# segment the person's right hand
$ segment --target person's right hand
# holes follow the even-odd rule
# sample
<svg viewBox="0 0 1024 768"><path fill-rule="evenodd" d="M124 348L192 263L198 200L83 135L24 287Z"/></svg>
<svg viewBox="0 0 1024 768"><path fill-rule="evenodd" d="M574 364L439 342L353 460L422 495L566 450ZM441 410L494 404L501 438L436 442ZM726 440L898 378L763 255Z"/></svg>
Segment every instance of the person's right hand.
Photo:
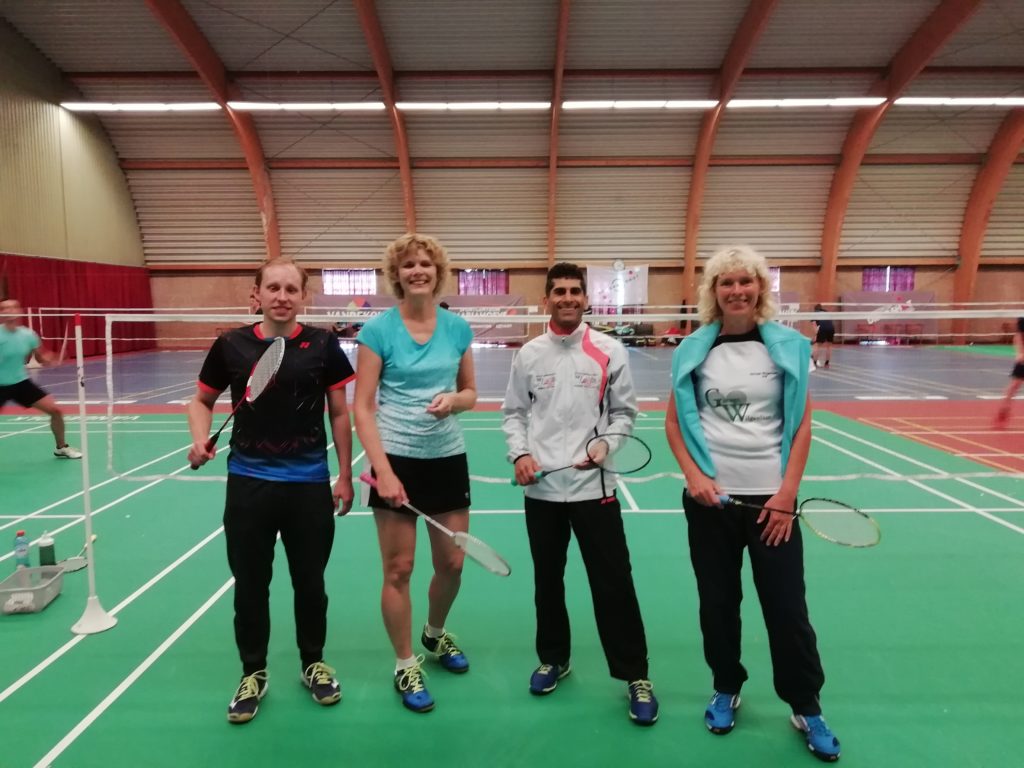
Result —
<svg viewBox="0 0 1024 768"><path fill-rule="evenodd" d="M193 467L198 467L203 465L214 458L216 454L216 445L212 446L210 450L207 450L208 439L194 442L191 447L188 454L188 460Z"/></svg>
<svg viewBox="0 0 1024 768"><path fill-rule="evenodd" d="M408 503L409 499L403 485L393 471L386 471L388 472L378 473L376 479L377 494L393 508L401 507L403 504Z"/></svg>
<svg viewBox="0 0 1024 768"><path fill-rule="evenodd" d="M711 478L701 472L697 472L691 476L686 476L686 490L690 497L702 505L710 507L721 507L722 503L720 498L721 490L717 483Z"/></svg>
<svg viewBox="0 0 1024 768"><path fill-rule="evenodd" d="M532 485L538 482L536 475L542 469L530 454L525 454L517 459L514 465L516 483L520 486Z"/></svg>

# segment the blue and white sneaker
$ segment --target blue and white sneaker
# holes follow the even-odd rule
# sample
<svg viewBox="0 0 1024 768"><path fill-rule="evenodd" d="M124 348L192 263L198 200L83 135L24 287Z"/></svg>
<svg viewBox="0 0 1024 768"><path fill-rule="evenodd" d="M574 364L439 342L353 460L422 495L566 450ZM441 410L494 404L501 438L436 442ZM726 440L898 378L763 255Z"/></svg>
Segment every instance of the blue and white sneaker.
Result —
<svg viewBox="0 0 1024 768"><path fill-rule="evenodd" d="M533 695L546 695L555 690L559 681L569 675L571 671L571 664L567 661L565 665L542 664L531 674L529 689Z"/></svg>
<svg viewBox="0 0 1024 768"><path fill-rule="evenodd" d="M659 709L658 701L653 692L653 685L649 679L639 679L628 684L628 693L630 701L629 710L629 715L632 721L638 725L649 726L657 722Z"/></svg>
<svg viewBox="0 0 1024 768"><path fill-rule="evenodd" d="M739 694L729 694L716 691L709 702L705 712L705 725L711 733L718 735L728 734L735 727L735 712L739 708L741 701Z"/></svg>
<svg viewBox="0 0 1024 768"><path fill-rule="evenodd" d="M401 697L404 706L414 712L423 713L431 711L434 707L435 703L432 697L425 687L423 680L425 675L421 667L423 657L419 656L415 665L396 672L394 678L394 687Z"/></svg>
<svg viewBox="0 0 1024 768"><path fill-rule="evenodd" d="M454 636L446 632L439 638L430 638L424 631L420 640L426 649L437 658L442 667L453 673L460 674L467 672L469 668L469 662L462 650L456 645Z"/></svg>
<svg viewBox="0 0 1024 768"><path fill-rule="evenodd" d="M821 715L805 716L793 714L790 719L794 727L803 733L808 748L814 756L825 762L837 762L840 757L840 743Z"/></svg>

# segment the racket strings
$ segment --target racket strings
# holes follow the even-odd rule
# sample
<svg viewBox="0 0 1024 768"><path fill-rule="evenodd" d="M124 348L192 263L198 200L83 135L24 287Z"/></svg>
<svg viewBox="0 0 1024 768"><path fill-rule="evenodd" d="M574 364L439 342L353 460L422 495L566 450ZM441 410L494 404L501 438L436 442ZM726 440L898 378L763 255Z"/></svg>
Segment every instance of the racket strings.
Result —
<svg viewBox="0 0 1024 768"><path fill-rule="evenodd" d="M507 562L498 552L481 540L469 534L462 532L456 532L454 537L457 545L470 557L489 571L496 574L506 576L511 573L511 569Z"/></svg>
<svg viewBox="0 0 1024 768"><path fill-rule="evenodd" d="M880 538L880 530L877 524L868 516L845 504L826 499L809 499L800 505L800 514L806 523L819 535L829 540L850 546L860 547L876 545Z"/></svg>
<svg viewBox="0 0 1024 768"><path fill-rule="evenodd" d="M279 369L285 353L285 346L283 338L278 337L271 346L261 357L254 368L252 373L248 399L255 400L267 387L271 382Z"/></svg>

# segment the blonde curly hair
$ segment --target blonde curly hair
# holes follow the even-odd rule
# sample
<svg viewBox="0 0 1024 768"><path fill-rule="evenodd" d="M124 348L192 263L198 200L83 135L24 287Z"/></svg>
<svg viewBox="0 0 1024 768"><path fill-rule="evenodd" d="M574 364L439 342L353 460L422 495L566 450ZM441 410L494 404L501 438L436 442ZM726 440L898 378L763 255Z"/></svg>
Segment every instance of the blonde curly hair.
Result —
<svg viewBox="0 0 1024 768"><path fill-rule="evenodd" d="M445 249L438 240L430 236L414 233L407 233L391 243L384 254L383 269L389 286L397 298L404 299L404 291L401 286L398 276L399 265L409 252L415 253L421 249L427 254L436 268L437 278L432 294L435 298L443 292L448 276L450 263Z"/></svg>
<svg viewBox="0 0 1024 768"><path fill-rule="evenodd" d="M769 320L776 315L778 310L775 298L771 291L771 277L765 258L748 246L730 246L719 251L709 258L704 267L700 286L698 290L698 314L702 324L709 324L721 319L722 313L717 301L715 290L718 278L725 273L742 270L759 279L760 289L754 317L758 323Z"/></svg>

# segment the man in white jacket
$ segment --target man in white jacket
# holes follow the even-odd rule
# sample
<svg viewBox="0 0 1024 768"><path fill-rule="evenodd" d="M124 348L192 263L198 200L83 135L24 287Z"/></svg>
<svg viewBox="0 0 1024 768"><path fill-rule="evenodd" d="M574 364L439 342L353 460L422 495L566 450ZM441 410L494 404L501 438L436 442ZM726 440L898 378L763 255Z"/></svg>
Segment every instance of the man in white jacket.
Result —
<svg viewBox="0 0 1024 768"><path fill-rule="evenodd" d="M616 339L594 332L582 319L587 306L585 275L577 265L563 262L548 270L544 300L552 318L544 334L528 342L514 359L503 407L505 436L517 483L525 488L525 515L535 572L536 644L540 665L531 675L530 692L537 695L549 694L570 671L571 632L565 600L564 573L570 536L575 533L590 582L599 634L612 677L628 682L629 716L638 725L652 725L658 719L658 704L649 678L646 637L634 586L615 479L599 468L570 468L538 479L537 472L587 462L587 441L601 433L631 434L638 409L625 348ZM609 446L599 441L602 452ZM598 463L605 457L593 455Z"/></svg>

